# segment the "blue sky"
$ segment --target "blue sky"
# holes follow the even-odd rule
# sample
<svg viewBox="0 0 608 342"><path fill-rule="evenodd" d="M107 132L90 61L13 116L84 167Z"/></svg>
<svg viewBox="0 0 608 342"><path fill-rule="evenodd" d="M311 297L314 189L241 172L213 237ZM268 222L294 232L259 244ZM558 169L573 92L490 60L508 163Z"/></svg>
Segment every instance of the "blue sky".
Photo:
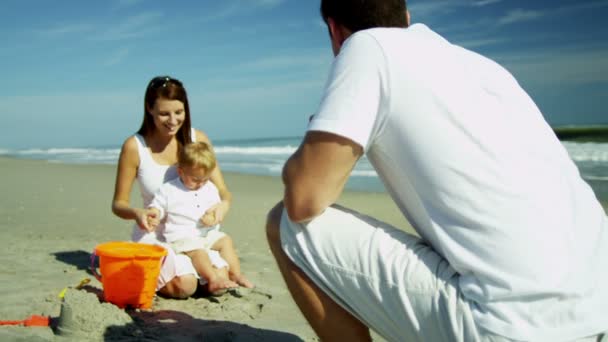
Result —
<svg viewBox="0 0 608 342"><path fill-rule="evenodd" d="M317 0L203 0L181 1L131 0L84 1L3 0L0 13L0 64L3 80L0 84L0 114L3 130L0 136L0 148L117 146L139 127L143 114L143 93L149 79L156 75L169 74L183 81L188 91L194 125L208 133L213 140L302 135L308 116L316 110L332 57L326 29L319 15ZM508 68L535 100L551 125L608 123L608 23L608 0L409 0L413 23L424 23L453 42L486 55Z"/></svg>

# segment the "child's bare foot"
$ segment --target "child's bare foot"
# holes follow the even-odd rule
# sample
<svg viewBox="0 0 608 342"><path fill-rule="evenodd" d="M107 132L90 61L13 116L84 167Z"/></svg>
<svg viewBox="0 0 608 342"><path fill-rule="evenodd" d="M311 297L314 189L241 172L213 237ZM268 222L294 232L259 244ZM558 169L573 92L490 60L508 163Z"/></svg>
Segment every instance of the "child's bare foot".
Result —
<svg viewBox="0 0 608 342"><path fill-rule="evenodd" d="M208 280L207 286L208 290L211 295L216 296L223 295L227 290L231 288L235 288L239 286L237 283L231 280L220 277L216 277L216 278Z"/></svg>
<svg viewBox="0 0 608 342"><path fill-rule="evenodd" d="M232 276L232 280L238 284L239 285L246 288L254 288L254 284L245 277L245 276L241 274L237 276Z"/></svg>

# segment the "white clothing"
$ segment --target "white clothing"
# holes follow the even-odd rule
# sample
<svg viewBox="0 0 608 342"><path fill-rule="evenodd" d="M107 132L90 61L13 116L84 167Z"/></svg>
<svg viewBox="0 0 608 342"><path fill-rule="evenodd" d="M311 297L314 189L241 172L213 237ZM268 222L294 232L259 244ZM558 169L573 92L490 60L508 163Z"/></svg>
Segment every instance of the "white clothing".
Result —
<svg viewBox="0 0 608 342"><path fill-rule="evenodd" d="M137 179L144 206L147 207L153 199L154 194L164 182L169 180L174 179L178 176L175 165L160 165L153 159L147 148L144 138L138 134L134 135L138 146L139 164L137 172ZM134 224L131 237L132 241L153 244L161 245L169 250L161 269L161 273L158 279L157 286L157 290L163 287L176 276L180 276L191 274L198 278L198 275L192 264L191 259L184 255L176 255L165 242L161 235L165 225L161 222L154 232L148 233ZM209 255L213 265L217 268L227 267L227 263L223 260L217 251L209 251ZM194 129L191 130L192 141L195 141L196 134Z"/></svg>
<svg viewBox="0 0 608 342"><path fill-rule="evenodd" d="M423 240L378 220L348 209L334 205L309 222L301 223L292 222L283 210L280 225L281 245L288 257L336 302L388 341L513 342L512 340L480 328L474 321L470 303L458 289L459 275L444 258ZM608 342L607 332L579 338L570 342Z"/></svg>
<svg viewBox="0 0 608 342"><path fill-rule="evenodd" d="M147 148L144 138L140 134L135 134L139 156L139 166L137 170L137 178L144 208L147 208L153 200L154 195L165 182L178 178L177 169L175 165L163 165L159 164L155 161ZM132 241L138 241L144 238L144 235L156 235L156 239L163 241L161 234L164 229L164 222L160 223L155 232L149 233L139 228L136 223L133 228L132 237ZM192 136L193 142L195 135L193 129Z"/></svg>
<svg viewBox="0 0 608 342"><path fill-rule="evenodd" d="M402 212L423 239L459 273L458 288L470 305L476 325L497 334L519 340L571 340L603 332L608 326L608 316L603 311L608 305L608 271L608 219L589 186L582 180L576 167L534 103L508 72L493 61L450 43L422 24L416 24L407 29L379 28L356 32L344 43L334 63L319 110L309 124L309 131L324 131L349 138L363 147L369 160Z"/></svg>
<svg viewBox="0 0 608 342"><path fill-rule="evenodd" d="M169 244L162 242L157 239L155 234L144 234L141 240L135 241L137 242L163 246L167 251L167 255L163 261L157 282L156 289L157 291L162 288L176 276L192 275L199 279L199 283L202 285L206 284L208 280L200 278L193 265L191 260L187 255L181 254L177 254ZM207 250L209 257L213 266L219 269L224 267L228 267L227 263L216 250Z"/></svg>
<svg viewBox="0 0 608 342"><path fill-rule="evenodd" d="M160 218L164 223L163 237L165 241L172 243L180 240L202 236L206 236L209 231L214 230L219 230L219 225L208 227L203 226L199 221L208 209L221 201L218 189L212 182L208 181L196 190L191 190L185 187L179 177L162 185L157 192L148 207L160 210Z"/></svg>
<svg viewBox="0 0 608 342"><path fill-rule="evenodd" d="M280 234L283 249L290 259L336 302L388 341L428 342L455 341L470 342L481 341L469 304L458 291L458 275L445 259L440 256L421 239L367 216L341 208L330 207L321 215L306 223L300 224L290 221L284 209L282 217Z"/></svg>
<svg viewBox="0 0 608 342"><path fill-rule="evenodd" d="M205 236L198 236L186 238L179 240L170 243L171 248L177 253L182 253L200 249L203 249L208 251L212 250L213 245L221 239L228 235L220 231L218 226L218 229L214 229L207 232Z"/></svg>

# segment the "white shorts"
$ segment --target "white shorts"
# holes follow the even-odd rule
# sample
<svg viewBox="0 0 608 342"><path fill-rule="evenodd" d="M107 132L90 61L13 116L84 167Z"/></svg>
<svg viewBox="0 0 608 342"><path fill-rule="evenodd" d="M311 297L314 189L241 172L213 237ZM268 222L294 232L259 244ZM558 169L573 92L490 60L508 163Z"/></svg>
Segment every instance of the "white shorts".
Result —
<svg viewBox="0 0 608 342"><path fill-rule="evenodd" d="M190 258L188 256L181 254L176 254L169 245L158 240L156 233L142 233L142 230L135 226L132 238L132 241L163 246L167 249L168 253L163 262L157 282L156 291L162 288L176 276L193 275L198 279L200 283L204 285L207 281L200 278L195 269ZM209 250L208 252L212 265L219 269L228 266L227 262L223 259L217 251Z"/></svg>
<svg viewBox="0 0 608 342"><path fill-rule="evenodd" d="M458 275L448 263L421 239L370 217L342 208L333 207L327 209L322 215L305 224L291 222L284 210L281 220L280 229L282 248L292 261L318 286L336 302L384 338L391 341L479 341L480 337L468 303L457 289Z"/></svg>
<svg viewBox="0 0 608 342"><path fill-rule="evenodd" d="M201 236L183 239L172 242L169 244L173 250L177 253L182 253L200 249L210 250L213 245L222 238L226 236L226 234L218 230L211 230L203 237Z"/></svg>
<svg viewBox="0 0 608 342"><path fill-rule="evenodd" d="M421 239L375 219L342 207L334 206L315 219L305 224L291 222L284 210L281 218L280 231L282 247L286 254L310 279L336 302L388 341L478 341L505 342L513 340L489 332L477 326L474 322L468 302L458 290L457 284L459 276L449 263ZM608 342L608 332L574 340L578 342Z"/></svg>

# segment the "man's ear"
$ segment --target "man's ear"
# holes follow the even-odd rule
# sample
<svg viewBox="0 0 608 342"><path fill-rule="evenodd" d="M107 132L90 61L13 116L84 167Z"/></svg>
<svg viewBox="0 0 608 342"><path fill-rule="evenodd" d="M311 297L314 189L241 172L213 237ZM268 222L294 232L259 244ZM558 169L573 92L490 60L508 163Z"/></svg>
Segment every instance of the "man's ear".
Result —
<svg viewBox="0 0 608 342"><path fill-rule="evenodd" d="M406 9L405 14L406 18L406 22L408 28L409 27L411 23L411 18L409 10Z"/></svg>
<svg viewBox="0 0 608 342"><path fill-rule="evenodd" d="M346 39L350 36L351 32L342 25L338 23L332 18L328 16L327 22L330 33L330 37L332 42L332 48L334 52L334 56L338 54L342 45Z"/></svg>
<svg viewBox="0 0 608 342"><path fill-rule="evenodd" d="M327 19L327 23L329 31L330 37L333 40L335 36L336 38L337 29L337 25L334 19L330 17L328 18Z"/></svg>

